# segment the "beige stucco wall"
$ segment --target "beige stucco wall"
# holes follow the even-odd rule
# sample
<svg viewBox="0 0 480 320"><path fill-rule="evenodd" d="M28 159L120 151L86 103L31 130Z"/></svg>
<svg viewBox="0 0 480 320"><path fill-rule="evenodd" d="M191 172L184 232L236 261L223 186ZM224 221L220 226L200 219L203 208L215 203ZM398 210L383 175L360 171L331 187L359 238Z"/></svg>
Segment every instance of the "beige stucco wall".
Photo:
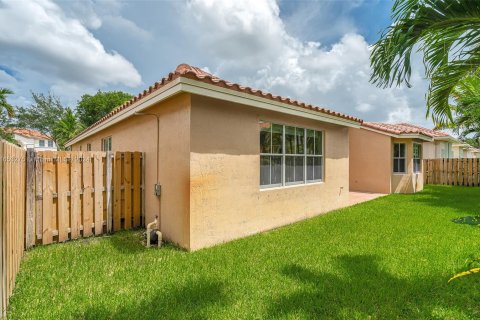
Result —
<svg viewBox="0 0 480 320"><path fill-rule="evenodd" d="M437 158L437 142L423 142L423 158L426 159L433 159Z"/></svg>
<svg viewBox="0 0 480 320"><path fill-rule="evenodd" d="M190 215L191 249L197 249L245 236L298 221L348 204L348 129L344 127L268 111L198 96L192 96L191 124L190 197ZM325 178L323 183L310 184L271 189L260 189L259 182L260 173L259 140L259 120L311 128L325 131Z"/></svg>
<svg viewBox="0 0 480 320"><path fill-rule="evenodd" d="M176 243L185 248L189 248L189 199L190 131L190 94L181 94L143 111L142 112L160 114L159 180L162 187L162 193L161 200L153 194L153 190L156 179L156 164L157 120L152 116L133 116L94 135L72 146L72 150L79 150L80 145L85 152L87 143L92 143L92 151L101 151L101 139L110 136L112 137L112 151L138 151L145 152L146 186L145 195L146 219L147 223L153 221L154 217L161 212L161 229L165 238Z"/></svg>
<svg viewBox="0 0 480 320"><path fill-rule="evenodd" d="M391 137L383 134L364 129L349 128L349 135L350 139L349 144L349 172L350 190L362 192L383 193L391 193L391 188L392 157L391 150Z"/></svg>
<svg viewBox="0 0 480 320"><path fill-rule="evenodd" d="M422 143L419 141L415 141L412 139L400 139L392 138L391 151L393 155L393 143L405 143L406 147L406 166L407 168L406 173L393 173L393 169L391 175L392 175L391 182L391 189L393 193L411 193L418 192L423 190L423 163L422 166L422 172L418 173L413 173L413 142Z"/></svg>

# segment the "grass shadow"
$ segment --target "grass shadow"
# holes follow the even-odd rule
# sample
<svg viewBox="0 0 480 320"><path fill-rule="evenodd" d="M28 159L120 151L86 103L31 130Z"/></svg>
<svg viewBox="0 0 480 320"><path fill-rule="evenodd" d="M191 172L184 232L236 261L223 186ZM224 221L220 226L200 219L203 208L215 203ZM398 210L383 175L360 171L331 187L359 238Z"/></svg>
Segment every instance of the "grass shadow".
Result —
<svg viewBox="0 0 480 320"><path fill-rule="evenodd" d="M150 289L155 292L149 298L142 300L140 299L133 304L128 304L114 310L100 305L94 306L75 316L75 319L86 319L90 320L105 319L208 319L211 309L228 305L227 293L223 284L219 282L202 279L174 288L162 288L159 290L154 281Z"/></svg>
<svg viewBox="0 0 480 320"><path fill-rule="evenodd" d="M435 313L440 313L447 307L461 310L466 318L480 318L480 309L476 308L470 304L464 299L466 294L476 294L480 298L477 287L479 283L471 282L464 282L453 285L448 285L446 279L433 277L429 278L405 279L393 275L381 269L377 263L378 257L370 255L358 255L354 256L345 255L337 257L340 275L313 271L298 264L287 265L280 272L291 280L297 282L297 290L279 298L271 305L268 311L268 316L273 318L288 317L301 317L310 318L327 317L333 319L369 318L388 319L404 318L409 319L427 319L434 318Z"/></svg>
<svg viewBox="0 0 480 320"><path fill-rule="evenodd" d="M458 213L465 213L480 212L480 193L480 188L476 187L468 187L435 185L437 186L426 186L422 192L415 194L415 198L414 201L423 203L433 207L437 207L441 209L449 208Z"/></svg>

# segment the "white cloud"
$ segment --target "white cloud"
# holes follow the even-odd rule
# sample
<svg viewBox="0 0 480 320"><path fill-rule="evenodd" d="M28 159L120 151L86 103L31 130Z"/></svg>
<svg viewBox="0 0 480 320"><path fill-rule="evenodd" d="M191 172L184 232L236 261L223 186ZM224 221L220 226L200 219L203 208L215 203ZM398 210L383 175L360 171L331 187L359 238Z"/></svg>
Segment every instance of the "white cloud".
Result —
<svg viewBox="0 0 480 320"><path fill-rule="evenodd" d="M2 48L1 58L18 67L42 74L54 84L61 82L73 83L86 86L100 87L113 84L135 87L141 84L141 76L132 64L117 52L107 52L101 42L93 36L79 20L67 17L62 9L56 4L48 0L39 0L35 1L15 1L3 3L0 7L0 44ZM94 26L100 23L94 19L89 23Z"/></svg>
<svg viewBox="0 0 480 320"><path fill-rule="evenodd" d="M212 58L210 67L214 72L227 79L264 89L276 94L281 94L343 112L356 115L368 121L411 121L429 126L425 119L425 105L423 91L426 83L419 74L414 74L412 78L415 89L400 88L380 89L369 83L370 74L369 45L362 36L356 33L348 33L330 47L324 47L320 43L302 41L288 33L279 13L279 7L274 0L260 1L256 0L236 1L193 0L188 3L189 14L183 21L188 31L198 40L195 44L200 52Z"/></svg>

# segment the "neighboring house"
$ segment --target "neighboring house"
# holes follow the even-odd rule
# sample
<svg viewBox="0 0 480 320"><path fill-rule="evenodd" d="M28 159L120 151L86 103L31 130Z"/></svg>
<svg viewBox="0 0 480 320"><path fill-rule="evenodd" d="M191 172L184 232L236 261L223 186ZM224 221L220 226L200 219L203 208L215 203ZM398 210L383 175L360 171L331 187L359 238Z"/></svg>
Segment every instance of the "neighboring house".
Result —
<svg viewBox="0 0 480 320"><path fill-rule="evenodd" d="M202 248L288 224L348 205L349 199L349 165L348 128L360 128L361 119L227 82L197 68L182 64L175 71L128 102L117 108L67 143L74 150L142 151L146 153L146 222L152 222L156 215L160 216L160 228L166 239L190 250ZM161 196L154 196L154 187L157 182L161 185Z"/></svg>
<svg viewBox="0 0 480 320"><path fill-rule="evenodd" d="M417 126L406 123L394 124L371 122L364 122L360 128L350 129L350 190L354 191L378 193L413 193L423 190L423 175L422 160L425 156L434 158L438 155L447 155L451 153L450 148L451 141L456 141L446 133Z"/></svg>
<svg viewBox="0 0 480 320"><path fill-rule="evenodd" d="M36 130L29 129L23 128L7 128L6 131L11 133L14 135L14 139L18 141L21 147L25 148L25 149L29 148L33 148L37 151L45 151L47 150L52 151L56 151L57 147L55 143L52 138Z"/></svg>
<svg viewBox="0 0 480 320"><path fill-rule="evenodd" d="M480 150L471 146L467 143L459 142L460 143L453 144L452 148L454 156L454 158L480 158Z"/></svg>

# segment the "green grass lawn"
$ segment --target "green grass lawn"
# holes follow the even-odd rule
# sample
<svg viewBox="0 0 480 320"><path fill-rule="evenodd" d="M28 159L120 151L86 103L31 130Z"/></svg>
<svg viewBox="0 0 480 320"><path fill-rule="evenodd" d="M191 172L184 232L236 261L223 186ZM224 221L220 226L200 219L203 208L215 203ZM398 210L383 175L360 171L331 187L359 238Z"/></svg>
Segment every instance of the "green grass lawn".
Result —
<svg viewBox="0 0 480 320"><path fill-rule="evenodd" d="M480 188L442 187L426 187L424 192L414 195L394 195L340 210L296 224L212 248L190 253L168 246L158 249L146 249L141 243L141 232L121 232L112 236L76 241L58 245L40 246L26 253L9 309L9 319L229 319L278 318L299 319L306 318L341 319L480 319L480 275L475 275L447 284L448 277L465 269L469 260L480 256L480 227L452 222L455 218L480 214Z"/></svg>

